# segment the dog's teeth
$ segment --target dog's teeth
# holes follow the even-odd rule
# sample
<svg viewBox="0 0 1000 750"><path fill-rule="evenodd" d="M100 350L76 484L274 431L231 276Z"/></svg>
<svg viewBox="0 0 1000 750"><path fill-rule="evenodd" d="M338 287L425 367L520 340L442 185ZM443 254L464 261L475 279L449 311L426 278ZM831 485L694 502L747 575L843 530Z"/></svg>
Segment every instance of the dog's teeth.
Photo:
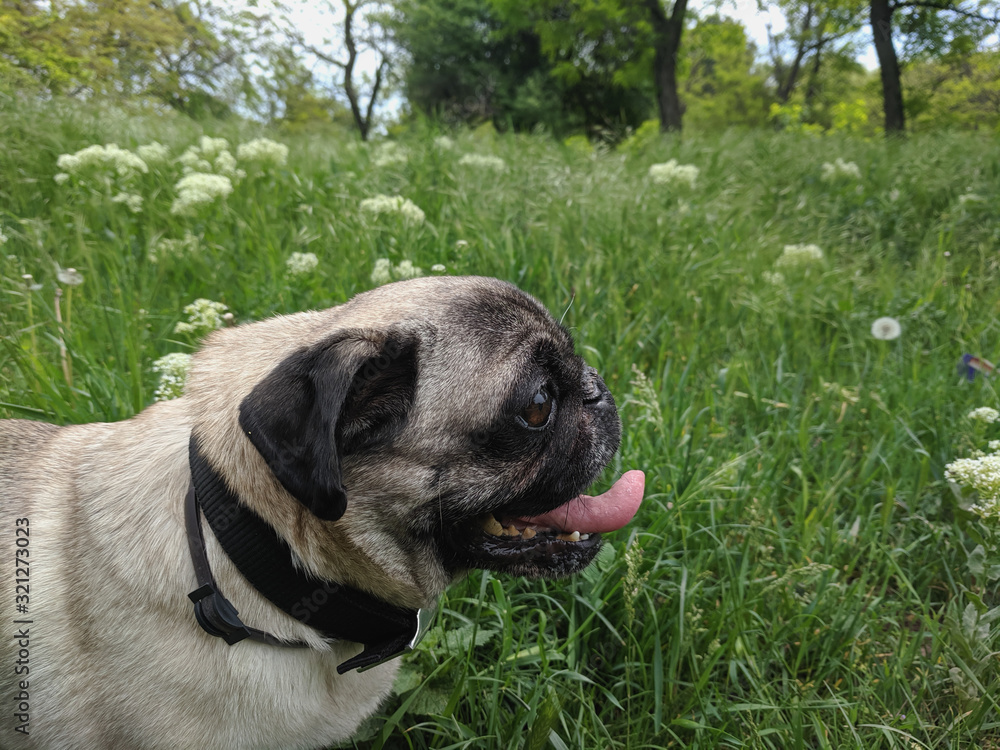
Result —
<svg viewBox="0 0 1000 750"><path fill-rule="evenodd" d="M496 536L503 536L504 529L501 525L491 513L483 523L483 529L489 534Z"/></svg>
<svg viewBox="0 0 1000 750"><path fill-rule="evenodd" d="M504 531L506 532L505 536L516 537L521 536L521 532L511 523Z"/></svg>
<svg viewBox="0 0 1000 750"><path fill-rule="evenodd" d="M590 538L590 534L588 533L584 533L586 534L581 534L579 540L582 541L588 540Z"/></svg>
<svg viewBox="0 0 1000 750"><path fill-rule="evenodd" d="M530 539L536 536L536 532L532 527L528 527L523 530L522 535L524 539Z"/></svg>
<svg viewBox="0 0 1000 750"><path fill-rule="evenodd" d="M560 540L566 541L575 542L581 541L582 538L580 533L578 531L574 531L571 533L564 533L558 534L556 538Z"/></svg>

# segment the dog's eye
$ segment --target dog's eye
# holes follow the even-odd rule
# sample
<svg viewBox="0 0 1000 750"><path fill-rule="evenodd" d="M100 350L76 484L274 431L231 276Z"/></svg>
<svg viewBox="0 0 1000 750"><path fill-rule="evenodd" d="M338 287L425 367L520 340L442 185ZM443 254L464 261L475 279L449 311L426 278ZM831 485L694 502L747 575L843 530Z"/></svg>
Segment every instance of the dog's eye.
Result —
<svg viewBox="0 0 1000 750"><path fill-rule="evenodd" d="M528 404L520 414L519 419L525 426L534 429L538 429L544 427L548 422L552 409L552 400L547 390L543 387L536 392Z"/></svg>

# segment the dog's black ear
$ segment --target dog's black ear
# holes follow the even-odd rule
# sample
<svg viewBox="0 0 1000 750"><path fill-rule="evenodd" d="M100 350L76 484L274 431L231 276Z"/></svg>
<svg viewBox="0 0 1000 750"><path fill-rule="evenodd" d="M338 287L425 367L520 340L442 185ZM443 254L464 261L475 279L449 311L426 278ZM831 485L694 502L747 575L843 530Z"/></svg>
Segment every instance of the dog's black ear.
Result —
<svg viewBox="0 0 1000 750"><path fill-rule="evenodd" d="M417 338L406 334L359 332L341 332L322 342L292 354L275 367L239 404L239 424L285 489L322 520L338 520L346 511L347 495L341 474L341 458L391 440L404 427L413 401L417 374Z"/></svg>

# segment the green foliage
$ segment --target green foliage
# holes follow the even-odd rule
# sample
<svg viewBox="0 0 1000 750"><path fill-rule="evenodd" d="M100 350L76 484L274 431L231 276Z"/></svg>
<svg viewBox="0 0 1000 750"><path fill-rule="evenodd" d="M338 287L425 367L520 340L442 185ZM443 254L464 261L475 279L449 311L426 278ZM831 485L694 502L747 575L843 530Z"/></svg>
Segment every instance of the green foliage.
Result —
<svg viewBox="0 0 1000 750"><path fill-rule="evenodd" d="M488 0L409 0L397 4L392 29L397 42L408 52L404 88L411 105L449 125L466 124L474 126L489 118L500 129L531 130L539 126L558 135L583 131L593 135L639 124L652 105L647 93L622 74L622 69L603 59L603 46L595 47L586 64L553 52L553 32L544 8L534 3L499 3Z"/></svg>
<svg viewBox="0 0 1000 750"><path fill-rule="evenodd" d="M235 121L199 123L163 113L78 106L58 100L44 107L29 103L0 110L0 234L0 413L69 423L127 418L150 403L158 381L151 364L166 353L192 350L194 339L174 333L184 307L200 297L225 303L238 322L339 303L370 286L376 260L507 278L540 298L573 332L582 355L601 371L619 403L624 426L621 449L598 489L628 468L646 470L647 496L633 524L605 537L606 550L592 568L571 580L529 582L476 572L447 591L432 639L407 659L395 692L356 747L779 748L974 748L1000 742L997 608L1000 600L989 528L963 510L944 479L943 467L970 447L969 409L998 405L993 379L965 383L954 371L962 351L996 359L1000 232L993 208L1000 199L1000 155L995 138L973 133L916 135L900 143L768 132L666 137L640 130L622 151L576 149L540 136L456 133L452 142L404 135L390 160L382 145L308 134L287 137L288 164L261 168L236 183L230 195L182 216L171 212L181 168L175 159L204 134L244 143L260 133ZM58 156L111 140L132 151L154 139L169 147L171 158L127 179L143 200L139 213L114 200L123 183L104 172L56 184ZM360 201L380 194L404 196L426 213L421 224L361 212ZM701 169L695 186L654 184L648 168L672 160ZM823 249L813 264L776 266L785 245L811 243ZM887 315L899 319L903 335L891 342L872 338L872 320ZM318 268L292 277L286 264L293 252L315 252ZM502 158L503 172L458 163L470 152ZM83 274L70 302L55 265ZM838 158L857 167L824 180L824 164ZM63 288L61 326L55 316L55 287ZM69 385L61 363L60 339L72 366Z"/></svg>
<svg viewBox="0 0 1000 750"><path fill-rule="evenodd" d="M710 16L697 21L693 27L685 31L679 85L686 108L685 117L686 126L698 130L720 130L734 124L755 127L766 124L768 116L767 107L770 97L766 84L766 74L755 69L753 45L748 42L743 26L734 20L717 16Z"/></svg>
<svg viewBox="0 0 1000 750"><path fill-rule="evenodd" d="M77 80L83 59L70 52L70 38L73 33L72 25L52 9L44 9L38 4L31 2L17 3L4 3L0 8L0 79L18 88L33 87L44 87L53 92L66 91Z"/></svg>
<svg viewBox="0 0 1000 750"><path fill-rule="evenodd" d="M952 58L940 61L913 64L904 71L903 80L907 93L907 116L913 130L925 130L944 127L1000 131L1000 50L978 52L963 58Z"/></svg>
<svg viewBox="0 0 1000 750"><path fill-rule="evenodd" d="M397 4L391 27L395 40L407 53L404 88L408 101L421 112L441 120L446 125L478 125L487 120L501 126L511 125L515 129L529 129L539 124L555 132L562 132L567 115L551 103L562 98L561 87L551 78L549 66L540 54L537 37L528 32L501 34L501 24L485 0L408 0Z"/></svg>
<svg viewBox="0 0 1000 750"><path fill-rule="evenodd" d="M102 0L41 3L26 1L0 4L0 75L17 89L30 86L54 93L85 93L96 97L150 98L195 116L222 116L235 104L256 105L258 93L250 54L266 60L266 43L274 29L253 12L229 10L208 2L192 3L181 0L153 3L142 0Z"/></svg>

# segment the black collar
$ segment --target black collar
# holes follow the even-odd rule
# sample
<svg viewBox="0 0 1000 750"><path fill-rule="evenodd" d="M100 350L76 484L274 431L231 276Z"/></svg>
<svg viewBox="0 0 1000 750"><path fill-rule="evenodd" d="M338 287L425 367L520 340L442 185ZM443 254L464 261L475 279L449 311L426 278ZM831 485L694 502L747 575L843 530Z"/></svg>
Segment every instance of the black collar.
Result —
<svg viewBox="0 0 1000 750"><path fill-rule="evenodd" d="M198 512L200 508L224 551L240 572L258 592L289 615L317 630L326 638L356 642L365 645L363 652L336 667L341 674L353 669L366 669L412 650L429 625L435 610L414 610L397 607L351 587L310 577L294 566L290 548L265 521L240 501L199 450L197 439L192 433L189 448L189 457L192 479L186 501L185 515L188 539L199 588L190 594L198 623L211 635L221 637L231 645L247 638L275 646L306 647L305 643L283 641L265 632L248 627L239 620L237 611L219 590L209 566Z"/></svg>

